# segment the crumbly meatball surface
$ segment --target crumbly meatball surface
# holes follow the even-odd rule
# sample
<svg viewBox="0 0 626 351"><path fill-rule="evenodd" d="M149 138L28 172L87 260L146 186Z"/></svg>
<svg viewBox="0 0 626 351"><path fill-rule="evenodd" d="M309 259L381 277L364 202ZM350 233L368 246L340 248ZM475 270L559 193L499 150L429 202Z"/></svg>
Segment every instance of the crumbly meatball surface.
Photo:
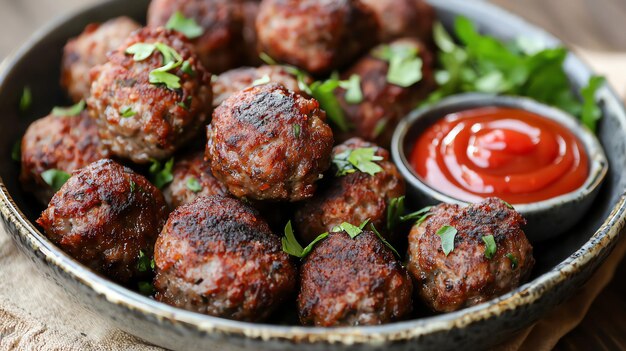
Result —
<svg viewBox="0 0 626 351"><path fill-rule="evenodd" d="M328 327L339 326L378 325L406 318L412 310L412 282L407 272L393 254L373 232L365 231L353 239L345 232L335 232L316 245L310 254L306 257L301 269L301 284L298 299L298 312L302 324Z"/></svg>
<svg viewBox="0 0 626 351"><path fill-rule="evenodd" d="M526 222L520 214L499 199L490 198L478 204L473 204L463 208L457 205L443 204L434 207L425 221L413 227L409 235L408 268L416 283L416 287L424 302L436 312L449 312L481 303L506 293L517 287L528 278L534 263L531 246L521 228ZM454 248L447 257L442 250L442 241L436 231L447 225L454 227L457 231L454 243ZM491 259L486 257L483 236L493 235L497 250Z"/></svg>
<svg viewBox="0 0 626 351"><path fill-rule="evenodd" d="M35 195L40 202L47 204L53 196L55 191L42 179L41 174L45 171L54 169L70 173L95 161L108 157L108 151L101 142L96 125L89 117L85 111L77 116L57 116L52 114L37 120L30 125L22 138L21 147L21 167L20 180L24 188Z"/></svg>
<svg viewBox="0 0 626 351"><path fill-rule="evenodd" d="M336 139L341 141L353 137L360 137L366 140L375 142L383 147L388 147L395 128L399 121L407 114L418 106L435 88L435 84L433 71L434 67L433 55L422 43L414 39L399 39L387 45L392 48L403 48L417 50L419 56L422 60L422 80L408 87L403 87L387 82L387 76L389 69L389 63L372 55L380 46L372 50L371 54L362 58L352 67L342 74L342 79L348 79L353 75L359 75L363 100L359 103L354 104L347 102L345 98L346 90L340 87L334 91L344 111L347 120L352 127L349 131L336 133Z"/></svg>
<svg viewBox="0 0 626 351"><path fill-rule="evenodd" d="M190 203L200 196L209 196L213 195L224 196L230 196L226 187L213 176L210 169L210 164L204 160L204 152L195 152L176 161L172 171L173 179L166 187L163 191L164 196L170 208L174 209L182 205Z"/></svg>
<svg viewBox="0 0 626 351"><path fill-rule="evenodd" d="M90 96L87 101L90 114L98 123L101 139L111 150L114 155L131 160L136 163L146 163L153 159L161 160L169 157L180 147L196 136L209 120L212 108L211 76L200 63L186 39L179 34L160 28L145 28L132 35L122 46L109 54L107 63L96 67L92 70L93 83ZM164 57L159 49L154 49L148 57L142 60L135 60L133 55L126 53L126 49L138 43L147 44L164 44L175 50L187 64L179 66L167 72L180 79L180 89L170 89L164 84L151 83L150 78L154 70L164 66Z"/></svg>
<svg viewBox="0 0 626 351"><path fill-rule="evenodd" d="M379 24L379 37L382 42L386 42L403 37L408 37L417 38L428 44L432 41L432 30L436 15L433 7L424 0L360 0L374 12Z"/></svg>
<svg viewBox="0 0 626 351"><path fill-rule="evenodd" d="M61 85L66 89L69 96L76 102L87 98L90 94L90 88L91 84L90 71L93 67L107 62L107 53L116 49L129 37L131 33L139 29L140 25L128 17L118 17L105 22L101 24L95 23L88 25L80 35L69 40L64 48L61 71Z"/></svg>
<svg viewBox="0 0 626 351"><path fill-rule="evenodd" d="M279 237L272 233L266 223L259 217L257 212L236 199L212 196L199 198L193 202L179 207L171 214L156 243L155 252L156 275L155 279L156 299L165 303L197 312L232 319L248 321L262 321L294 291L296 280L296 268L286 253L282 251Z"/></svg>
<svg viewBox="0 0 626 351"><path fill-rule="evenodd" d="M196 52L205 67L212 73L220 73L232 68L240 66L245 63L246 55L246 46L241 44L244 39L244 0L152 0L148 10L148 26L154 27L165 26L170 18L175 12L180 11L185 17L194 19L197 24L203 29L203 33L200 37L191 39Z"/></svg>
<svg viewBox="0 0 626 351"><path fill-rule="evenodd" d="M292 91L300 94L306 96L305 92L301 90L296 77L286 66L276 65L263 65L259 67L241 67L225 72L218 76L213 85L213 94L214 92L213 106L216 107L233 94L252 86L256 83L258 84L272 82L280 84ZM308 84L312 83L311 77L305 77L304 82Z"/></svg>
<svg viewBox="0 0 626 351"><path fill-rule="evenodd" d="M313 74L324 74L348 64L365 51L377 43L377 23L373 12L358 0L263 0L260 6L256 22L257 33L260 49L278 61L288 63L304 69Z"/></svg>
<svg viewBox="0 0 626 351"><path fill-rule="evenodd" d="M45 231L47 237L72 257L83 264L117 282L126 283L135 278L146 276L146 272L141 272L138 267L140 252L150 257L157 237L167 218L167 209L161 192L144 177L108 159L95 162L75 172L72 176L54 196L48 207L41 215L37 222Z"/></svg>
<svg viewBox="0 0 626 351"><path fill-rule="evenodd" d="M326 115L319 107L319 103L313 99L308 99L288 90L280 84L270 83L249 88L232 95L215 109L212 121L207 131L208 137L206 156L210 162L214 176L225 184L231 193L238 197L244 197L256 200L297 201L311 197L315 190L317 181L330 165L333 140L332 131L325 121Z"/></svg>
<svg viewBox="0 0 626 351"><path fill-rule="evenodd" d="M372 176L359 171L338 177L333 176L326 187L320 189L313 197L299 205L294 216L294 222L298 234L304 242L310 242L322 233L328 231L344 222L357 225L368 219L382 234L391 234L386 232L386 222L387 207L390 201L405 194L405 183L397 168L390 159L390 155L387 151L361 139L353 138L333 148L333 155L337 155L349 150L354 150L360 148L375 148L375 155L383 157L383 160L375 162L383 169Z"/></svg>

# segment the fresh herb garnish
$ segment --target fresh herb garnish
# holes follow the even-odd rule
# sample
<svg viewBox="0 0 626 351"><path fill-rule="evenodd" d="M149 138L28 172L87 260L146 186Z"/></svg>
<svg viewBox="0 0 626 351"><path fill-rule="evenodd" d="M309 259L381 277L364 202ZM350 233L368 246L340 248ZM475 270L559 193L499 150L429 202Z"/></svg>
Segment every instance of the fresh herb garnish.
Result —
<svg viewBox="0 0 626 351"><path fill-rule="evenodd" d="M133 58L134 61L142 61L149 57L153 53L156 48L154 44L146 43L135 43L126 49L124 53L134 55Z"/></svg>
<svg viewBox="0 0 626 351"><path fill-rule="evenodd" d="M400 258L400 256L396 249L382 236L372 223L370 223L370 227L371 229L383 243L385 245L399 258Z"/></svg>
<svg viewBox="0 0 626 351"><path fill-rule="evenodd" d="M497 246L495 242L494 237L493 235L489 235L487 236L483 236L482 239L485 244L484 255L487 259L492 259L497 250Z"/></svg>
<svg viewBox="0 0 626 351"><path fill-rule="evenodd" d="M466 18L458 17L455 24L455 32L462 45L457 45L439 22L434 26L434 39L440 50L438 60L442 68L434 74L440 87L430 95L426 102L435 102L449 95L464 92L477 92L526 96L561 109L580 118L589 129L595 132L597 122L601 116L601 111L595 100L595 93L602 85L604 80L600 77L592 77L587 86L581 90L583 101L579 100L571 89L570 82L563 66L568 54L567 49L560 47L539 49L537 44L530 50L528 40L506 43L492 37L478 33L473 23Z"/></svg>
<svg viewBox="0 0 626 351"><path fill-rule="evenodd" d="M378 138L384 131L388 123L388 119L384 118L384 119L379 120L375 126L374 130L373 131L373 136L374 138Z"/></svg>
<svg viewBox="0 0 626 351"><path fill-rule="evenodd" d="M136 112L132 110L132 107L128 106L126 106L119 111L121 116L121 117L126 118L132 117L136 115Z"/></svg>
<svg viewBox="0 0 626 351"><path fill-rule="evenodd" d="M423 63L422 59L418 54L418 48L407 45L395 44L397 45L383 45L372 52L373 56L385 61L389 62L389 66L387 76L387 80L389 83L403 87L408 87L420 81L423 77L422 71Z"/></svg>
<svg viewBox="0 0 626 351"><path fill-rule="evenodd" d="M252 86L262 85L271 82L269 75L264 75L264 76L260 78L255 80L252 82Z"/></svg>
<svg viewBox="0 0 626 351"><path fill-rule="evenodd" d="M441 246L445 256L449 256L447 255L454 250L454 240L457 233L457 229L449 225L443 225L436 233L441 239Z"/></svg>
<svg viewBox="0 0 626 351"><path fill-rule="evenodd" d="M360 76L356 74L352 74L348 80L343 81L339 81L339 86L346 90L344 97L347 103L353 104L357 104L363 101L363 96L361 88L361 81Z"/></svg>
<svg viewBox="0 0 626 351"><path fill-rule="evenodd" d="M313 97L319 102L320 106L326 113L328 118L340 131L345 132L349 131L351 127L346 118L342 108L334 93L335 89L339 87L340 81L336 76L334 76L324 81L316 81L311 84L305 92L309 93Z"/></svg>
<svg viewBox="0 0 626 351"><path fill-rule="evenodd" d="M360 148L347 150L335 156L332 161L338 169L336 176L343 176L357 171L357 170L368 174L372 176L382 171L382 168L374 162L383 160L383 157L375 155L377 149L373 147L368 148Z"/></svg>
<svg viewBox="0 0 626 351"><path fill-rule="evenodd" d="M296 124L293 124L293 132L295 137L298 138L299 138L301 130L301 129L300 125Z"/></svg>
<svg viewBox="0 0 626 351"><path fill-rule="evenodd" d="M178 89L181 87L180 82L180 78L174 74L164 71L160 69L154 69L149 74L149 82L153 84L164 84L167 88L172 89Z"/></svg>
<svg viewBox="0 0 626 351"><path fill-rule="evenodd" d="M140 250L137 264L137 268L139 272L145 272L154 269L154 260L152 259L148 256L141 250Z"/></svg>
<svg viewBox="0 0 626 351"><path fill-rule="evenodd" d="M69 117L73 116L77 116L85 109L86 105L84 100L81 100L81 101L69 107L54 107L51 112L53 115L58 116L65 116Z"/></svg>
<svg viewBox="0 0 626 351"><path fill-rule="evenodd" d="M277 61L275 60L265 52L261 52L259 55L259 57L262 61L268 65L277 65Z"/></svg>
<svg viewBox="0 0 626 351"><path fill-rule="evenodd" d="M317 236L307 247L303 248L298 242L293 232L291 221L289 221L285 227L284 232L285 236L281 238L282 246L282 250L287 253L293 256L300 258L306 257L317 243L327 237L329 235L328 231Z"/></svg>
<svg viewBox="0 0 626 351"><path fill-rule="evenodd" d="M182 64L181 69L183 72L191 76L195 76L195 72L189 61L185 60Z"/></svg>
<svg viewBox="0 0 626 351"><path fill-rule="evenodd" d="M147 281L142 281L138 282L138 288L139 292L143 295L150 296L154 294L155 290L151 282Z"/></svg>
<svg viewBox="0 0 626 351"><path fill-rule="evenodd" d="M428 216L430 212L429 212L432 208L432 206L427 206L417 211L404 215L400 216L400 221L404 222L408 221L417 220L418 223L421 223Z"/></svg>
<svg viewBox="0 0 626 351"><path fill-rule="evenodd" d="M29 109L32 103L32 93L29 87L25 86L22 93L19 103L19 107L21 112L24 112Z"/></svg>
<svg viewBox="0 0 626 351"><path fill-rule="evenodd" d="M196 193L201 191L203 187L202 186L196 177L189 177L186 183L187 188L193 192Z"/></svg>
<svg viewBox="0 0 626 351"><path fill-rule="evenodd" d="M405 196L400 196L390 200L387 206L387 215L386 221L387 229L391 231L398 225L405 210L404 202L405 200Z"/></svg>
<svg viewBox="0 0 626 351"><path fill-rule="evenodd" d="M509 203L501 199L499 200L504 203L508 208L513 209L515 208Z"/></svg>
<svg viewBox="0 0 626 351"><path fill-rule="evenodd" d="M185 36L190 39L194 39L202 36L204 31L202 27L192 18L186 18L180 11L176 11L169 19L165 27L168 29L174 30L181 33Z"/></svg>
<svg viewBox="0 0 626 351"><path fill-rule="evenodd" d="M41 178L56 192L62 187L71 176L70 174L64 171L56 169L50 169L45 171L40 174Z"/></svg>
<svg viewBox="0 0 626 351"><path fill-rule="evenodd" d="M187 96L187 98L183 101L178 102L177 105L183 108L184 109L189 110L190 106L191 106L192 96L190 95L191 96Z"/></svg>
<svg viewBox="0 0 626 351"><path fill-rule="evenodd" d="M362 233L362 229L360 226L356 226L351 224L347 222L344 222L339 225L332 228L332 232L336 232L345 231L351 238L355 238L357 236ZM368 220L364 223L366 224Z"/></svg>
<svg viewBox="0 0 626 351"><path fill-rule="evenodd" d="M22 140L20 139L14 143L12 148L11 155L12 160L16 162L20 162L21 160L21 144Z"/></svg>
<svg viewBox="0 0 626 351"><path fill-rule="evenodd" d="M156 48L163 56L163 66L152 70L149 74L149 82L153 84L163 84L170 89L179 89L181 86L179 77L169 72L170 71L177 68L183 64L183 60L180 54L173 48L163 43L158 42L153 44L141 43L137 43L127 48L125 52L128 54L134 54L133 59L136 61L141 61L147 58L153 53Z"/></svg>
<svg viewBox="0 0 626 351"><path fill-rule="evenodd" d="M172 157L163 165L157 160L152 160L152 163L149 169L149 173L151 174L153 183L157 188L161 189L173 180L172 170L174 162L174 158Z"/></svg>
<svg viewBox="0 0 626 351"><path fill-rule="evenodd" d="M511 253L507 253L505 256L509 259L511 263L511 267L512 269L516 269L518 265L518 259Z"/></svg>
<svg viewBox="0 0 626 351"><path fill-rule="evenodd" d="M136 184L133 180L129 180L129 184L131 193L133 193L134 192L136 188Z"/></svg>

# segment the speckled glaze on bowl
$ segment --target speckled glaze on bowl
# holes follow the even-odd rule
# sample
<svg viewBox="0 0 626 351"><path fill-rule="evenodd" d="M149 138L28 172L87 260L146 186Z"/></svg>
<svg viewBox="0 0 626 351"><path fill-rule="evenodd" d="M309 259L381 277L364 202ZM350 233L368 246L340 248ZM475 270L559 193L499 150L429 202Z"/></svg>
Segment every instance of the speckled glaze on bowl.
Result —
<svg viewBox="0 0 626 351"><path fill-rule="evenodd" d="M30 258L41 272L67 291L68 298L78 301L126 331L154 344L178 350L418 350L438 350L479 349L501 342L539 318L576 291L608 255L619 239L626 220L626 202L624 196L626 176L622 171L626 161L626 112L617 95L606 86L599 93L604 105L604 116L599 129L599 137L607 154L610 170L594 204L584 218L566 235L534 245L537 263L531 280L517 289L494 300L456 312L379 326L326 329L322 328L246 323L197 314L162 304L126 289L94 273L77 263L47 240L33 223L41 208L26 194L21 191L17 181L18 167L10 158L11 147L34 119L47 114L52 106L66 103L58 84L61 49L66 39L78 34L87 23L126 14L142 22L148 4L147 0L117 0L96 5L77 14L63 18L38 33L4 64L0 73L0 106L2 126L0 130L0 201L1 223L10 234L21 251ZM450 0L437 0L434 4L443 23L449 26L457 14L463 14L476 22L481 29L501 38L512 39L521 34L556 46L558 40L518 18L482 1ZM576 56L570 56L566 65L573 87L578 89L592 73ZM29 85L33 93L33 106L26 114L20 114L17 106L24 85Z"/></svg>
<svg viewBox="0 0 626 351"><path fill-rule="evenodd" d="M429 186L422 181L410 164L407 158L420 134L433 123L449 114L475 108L495 106L499 107L516 108L532 112L559 123L576 135L583 145L589 157L589 173L584 185L572 192L546 200L532 203L513 205L527 219L528 223L524 230L528 238L533 242L550 239L566 232L580 220L592 204L600 190L601 185L608 171L608 162L601 144L593 133L572 116L560 110L527 98L470 93L451 96L434 105L412 112L399 123L394 133L391 145L391 152L394 160L407 182L407 200L417 208L440 203L454 203L463 205L469 203L448 195Z"/></svg>

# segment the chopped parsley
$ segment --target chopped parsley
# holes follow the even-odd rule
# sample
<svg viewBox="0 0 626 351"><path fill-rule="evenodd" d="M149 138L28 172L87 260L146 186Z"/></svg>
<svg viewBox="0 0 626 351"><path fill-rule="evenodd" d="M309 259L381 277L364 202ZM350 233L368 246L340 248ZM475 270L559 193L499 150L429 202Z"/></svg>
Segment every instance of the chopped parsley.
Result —
<svg viewBox="0 0 626 351"><path fill-rule="evenodd" d="M22 140L20 139L14 143L12 148L11 155L12 160L16 162L20 162L21 160L21 144Z"/></svg>
<svg viewBox="0 0 626 351"><path fill-rule="evenodd" d="M340 86L340 82L336 76L334 76L324 81L315 81L308 87L308 91L304 90L317 100L319 102L320 106L326 113L329 119L340 131L345 132L349 131L351 127L346 118L342 108L334 93L335 89Z"/></svg>
<svg viewBox="0 0 626 351"><path fill-rule="evenodd" d="M296 124L293 124L293 131L295 138L299 138L301 130L301 129L300 125Z"/></svg>
<svg viewBox="0 0 626 351"><path fill-rule="evenodd" d="M151 174L151 178L153 183L157 188L161 189L173 180L172 170L174 162L174 158L172 157L163 165L157 160L152 160L152 163L149 169L149 173Z"/></svg>
<svg viewBox="0 0 626 351"><path fill-rule="evenodd" d="M126 49L125 52L127 54L133 54L133 61L142 61L148 58L153 53L156 48L154 44L146 43L135 43Z"/></svg>
<svg viewBox="0 0 626 351"><path fill-rule="evenodd" d="M195 72L193 69L193 68L188 60L184 60L182 64L181 69L183 72L191 76L195 76Z"/></svg>
<svg viewBox="0 0 626 351"><path fill-rule="evenodd" d="M190 96L186 96L188 97L183 101L178 102L177 105L181 107L186 110L190 110L189 109L191 105L192 97L190 94Z"/></svg>
<svg viewBox="0 0 626 351"><path fill-rule="evenodd" d="M204 31L202 27L192 18L186 18L181 11L176 11L169 19L165 26L168 29L174 30L181 33L189 39L194 39L199 37L203 35Z"/></svg>
<svg viewBox="0 0 626 351"><path fill-rule="evenodd" d="M388 62L389 66L386 79L390 83L402 87L408 87L420 81L423 77L422 72L423 62L419 55L416 47L407 45L398 44L394 45L383 45L374 50L372 54L375 57Z"/></svg>
<svg viewBox="0 0 626 351"><path fill-rule="evenodd" d="M335 156L332 161L338 169L336 176L342 176L359 171L366 173L372 176L382 171L382 168L374 162L383 160L383 157L375 155L376 150L375 146L366 148L349 149Z"/></svg>
<svg viewBox="0 0 626 351"><path fill-rule="evenodd" d="M348 80L343 81L339 81L339 86L346 90L344 97L347 103L353 104L357 104L363 101L363 94L361 88L361 81L360 76L356 74L352 74Z"/></svg>
<svg viewBox="0 0 626 351"><path fill-rule="evenodd" d="M197 178L192 176L193 177L189 177L186 183L186 187L191 191L195 193L196 193L200 192L203 188Z"/></svg>
<svg viewBox="0 0 626 351"><path fill-rule="evenodd" d="M404 204L405 200L405 196L401 196L391 199L388 204L387 207L386 225L388 230L392 230L398 225L405 210Z"/></svg>
<svg viewBox="0 0 626 351"><path fill-rule="evenodd" d="M40 175L46 184L48 184L55 192L59 190L66 182L71 176L70 174L64 171L56 169L50 169L41 173Z"/></svg>
<svg viewBox="0 0 626 351"><path fill-rule="evenodd" d="M370 228L383 243L385 245L399 258L401 257L400 255L394 247L382 236L372 223L370 223Z"/></svg>
<svg viewBox="0 0 626 351"><path fill-rule="evenodd" d="M449 225L443 225L436 233L441 239L441 247L446 257L448 254L454 250L454 243L455 237L457 233L457 229Z"/></svg>
<svg viewBox="0 0 626 351"><path fill-rule="evenodd" d="M133 193L136 189L136 184L133 180L129 180L129 184L131 193Z"/></svg>
<svg viewBox="0 0 626 351"><path fill-rule="evenodd" d="M126 106L119 111L121 116L121 117L126 118L132 117L136 115L136 112L132 110L132 107L128 106Z"/></svg>
<svg viewBox="0 0 626 351"><path fill-rule="evenodd" d="M149 271L154 270L155 264L154 260L152 259L148 256L141 250L140 249L139 253L137 265L137 268L139 272L145 272Z"/></svg>
<svg viewBox="0 0 626 351"><path fill-rule="evenodd" d="M253 81L252 84L252 86L254 86L266 84L271 82L269 75L268 76L267 74L262 77Z"/></svg>
<svg viewBox="0 0 626 351"><path fill-rule="evenodd" d="M183 59L177 51L164 43L157 42L153 44L143 43L137 43L127 48L125 52L128 54L134 54L133 59L136 61L141 61L147 58L157 49L163 57L163 66L152 70L149 74L149 82L153 84L162 84L171 89L178 89L181 87L180 82L180 77L169 72L183 65Z"/></svg>
<svg viewBox="0 0 626 351"><path fill-rule="evenodd" d="M58 116L65 116L69 117L73 116L77 116L85 109L86 105L84 100L81 100L81 101L69 107L54 107L51 112L53 115Z"/></svg>
<svg viewBox="0 0 626 351"><path fill-rule="evenodd" d="M357 236L362 233L362 227L353 225L347 222L344 222L339 225L332 228L332 231L335 232L345 231L351 238L355 238ZM363 225L364 228L364 225L370 220L366 220Z"/></svg>
<svg viewBox="0 0 626 351"><path fill-rule="evenodd" d="M430 95L426 102L435 102L447 96L464 92L478 92L498 94L527 96L540 102L557 107L579 118L590 130L595 131L597 122L601 117L601 111L595 99L596 92L603 85L604 79L596 76L590 78L587 86L581 89L582 102L571 89L571 84L563 67L568 54L567 48L562 47L545 48L543 44L530 45L531 39L504 42L493 37L480 34L473 23L465 17L457 17L455 24L455 33L461 44L456 44L440 22L434 26L434 38L439 49L438 58L441 68L435 74L439 88Z"/></svg>
<svg viewBox="0 0 626 351"><path fill-rule="evenodd" d="M516 269L518 265L518 260L512 253L508 253L504 256L506 257L510 260L512 269Z"/></svg>
<svg viewBox="0 0 626 351"><path fill-rule="evenodd" d="M261 52L259 55L259 57L262 61L268 65L277 65L277 61L275 60L265 52Z"/></svg>
<svg viewBox="0 0 626 351"><path fill-rule="evenodd" d="M317 243L327 237L329 235L328 231L317 236L309 245L304 248L299 244L293 232L291 221L289 221L285 227L284 232L285 235L281 238L282 246L282 250L287 253L293 256L300 258L306 257Z"/></svg>
<svg viewBox="0 0 626 351"><path fill-rule="evenodd" d="M494 237L493 235L489 235L487 236L483 236L482 239L485 244L484 255L487 259L492 259L495 254L497 250L497 246L495 242Z"/></svg>
<svg viewBox="0 0 626 351"><path fill-rule="evenodd" d="M29 109L32 103L32 93L29 87L25 86L22 93L19 103L19 108L21 112L24 112Z"/></svg>
<svg viewBox="0 0 626 351"><path fill-rule="evenodd" d="M139 292L143 295L150 296L154 294L155 290L151 282L147 281L142 281L138 282L138 288Z"/></svg>

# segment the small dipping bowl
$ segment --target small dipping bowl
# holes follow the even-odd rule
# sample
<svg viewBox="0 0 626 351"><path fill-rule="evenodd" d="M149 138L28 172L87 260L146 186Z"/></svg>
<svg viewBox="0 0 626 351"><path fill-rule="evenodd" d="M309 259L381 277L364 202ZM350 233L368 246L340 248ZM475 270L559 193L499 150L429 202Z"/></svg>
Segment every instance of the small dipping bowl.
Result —
<svg viewBox="0 0 626 351"><path fill-rule="evenodd" d="M588 176L582 186L571 192L541 201L513 205L515 209L525 217L528 223L525 228L526 236L533 242L543 241L564 233L579 221L592 204L608 171L608 162L602 147L596 136L577 119L563 111L527 98L484 94L464 94L448 97L435 105L413 111L399 123L394 133L391 145L392 157L407 183L407 201L415 207L447 203L464 205L469 203L453 197L431 187L422 181L420 177L409 162L409 156L417 140L428 127L449 114L484 107L499 107L525 110L556 122L568 129L579 139L587 154L589 162Z"/></svg>

